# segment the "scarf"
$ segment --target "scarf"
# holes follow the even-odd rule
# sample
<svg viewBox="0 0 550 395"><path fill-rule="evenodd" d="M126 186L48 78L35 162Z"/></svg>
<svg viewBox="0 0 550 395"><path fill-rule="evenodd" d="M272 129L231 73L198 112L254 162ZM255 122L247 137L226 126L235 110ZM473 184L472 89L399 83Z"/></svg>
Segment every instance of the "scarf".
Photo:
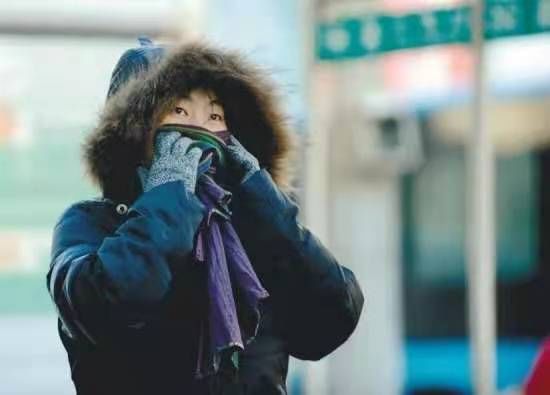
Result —
<svg viewBox="0 0 550 395"><path fill-rule="evenodd" d="M234 378L238 370L240 352L255 338L259 326L261 304L269 295L260 282L253 268L237 234L231 223L231 213L229 206L232 195L215 181L221 173L216 165L216 149L205 149L204 154L199 166L196 194L207 209L207 213L200 226L196 238L193 255L196 263L207 266L208 314L201 326L201 331L195 376L198 380L217 373L223 373L226 377ZM228 131L216 134L226 142L229 136Z"/></svg>

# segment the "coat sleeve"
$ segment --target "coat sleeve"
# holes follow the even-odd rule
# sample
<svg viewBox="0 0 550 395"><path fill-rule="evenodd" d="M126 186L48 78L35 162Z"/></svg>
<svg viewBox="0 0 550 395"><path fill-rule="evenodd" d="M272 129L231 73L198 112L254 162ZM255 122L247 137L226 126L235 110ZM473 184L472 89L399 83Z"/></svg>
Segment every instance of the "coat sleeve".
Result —
<svg viewBox="0 0 550 395"><path fill-rule="evenodd" d="M121 339L130 331L142 328L155 317L171 286L172 274L169 262L171 256L187 257L193 249L193 238L204 215L204 206L195 196L188 193L181 181L174 181L156 187L141 195L128 210L125 220L114 232L106 229L103 210L93 210L89 203L81 202L72 205L61 215L54 229L51 250L51 262L47 277L48 290L56 306L64 332L73 338L84 338L94 344Z"/></svg>
<svg viewBox="0 0 550 395"><path fill-rule="evenodd" d="M356 327L363 307L364 299L361 289L352 271L339 264L335 258L310 231L297 221L298 207L288 196L278 189L266 170L259 170L243 184L238 192L238 198L251 214L256 236L256 245L246 245L247 251L252 251L251 259L261 279L271 295L275 313L282 332L288 344L290 354L295 357L308 360L318 360L330 353L338 347L349 337Z"/></svg>

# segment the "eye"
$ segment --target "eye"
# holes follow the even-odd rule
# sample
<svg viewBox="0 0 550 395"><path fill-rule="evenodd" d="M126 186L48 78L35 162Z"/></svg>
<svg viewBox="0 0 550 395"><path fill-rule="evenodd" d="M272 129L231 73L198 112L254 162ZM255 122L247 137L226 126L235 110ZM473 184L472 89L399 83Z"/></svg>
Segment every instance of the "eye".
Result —
<svg viewBox="0 0 550 395"><path fill-rule="evenodd" d="M188 114L186 110L184 108L180 107L175 107L174 111L178 114L183 114L187 116Z"/></svg>
<svg viewBox="0 0 550 395"><path fill-rule="evenodd" d="M211 114L210 115L210 120L219 121L223 121L223 117L219 114L213 113Z"/></svg>

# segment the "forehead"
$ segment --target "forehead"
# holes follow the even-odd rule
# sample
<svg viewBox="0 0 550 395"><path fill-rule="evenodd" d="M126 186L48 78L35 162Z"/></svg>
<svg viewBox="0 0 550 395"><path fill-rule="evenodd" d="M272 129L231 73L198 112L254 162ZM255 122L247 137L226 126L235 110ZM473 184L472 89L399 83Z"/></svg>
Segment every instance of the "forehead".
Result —
<svg viewBox="0 0 550 395"><path fill-rule="evenodd" d="M197 102L203 102L209 104L214 104L221 105L216 95L213 91L209 90L201 89L194 89L188 93L180 96L180 100L190 101Z"/></svg>

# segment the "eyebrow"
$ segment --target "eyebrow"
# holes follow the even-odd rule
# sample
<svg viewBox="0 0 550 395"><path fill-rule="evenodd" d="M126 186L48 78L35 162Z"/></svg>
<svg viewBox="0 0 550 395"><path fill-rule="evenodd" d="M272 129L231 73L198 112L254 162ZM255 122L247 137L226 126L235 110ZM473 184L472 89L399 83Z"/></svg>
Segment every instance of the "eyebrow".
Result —
<svg viewBox="0 0 550 395"><path fill-rule="evenodd" d="M214 106L218 106L222 113L225 115L225 110L222 105L217 99L214 99L210 101L210 104L212 108L212 110L214 110Z"/></svg>
<svg viewBox="0 0 550 395"><path fill-rule="evenodd" d="M210 106L218 105L222 110L224 109L221 103L218 99L214 99L210 100ZM190 95L184 95L180 96L180 99L183 99L190 100Z"/></svg>

